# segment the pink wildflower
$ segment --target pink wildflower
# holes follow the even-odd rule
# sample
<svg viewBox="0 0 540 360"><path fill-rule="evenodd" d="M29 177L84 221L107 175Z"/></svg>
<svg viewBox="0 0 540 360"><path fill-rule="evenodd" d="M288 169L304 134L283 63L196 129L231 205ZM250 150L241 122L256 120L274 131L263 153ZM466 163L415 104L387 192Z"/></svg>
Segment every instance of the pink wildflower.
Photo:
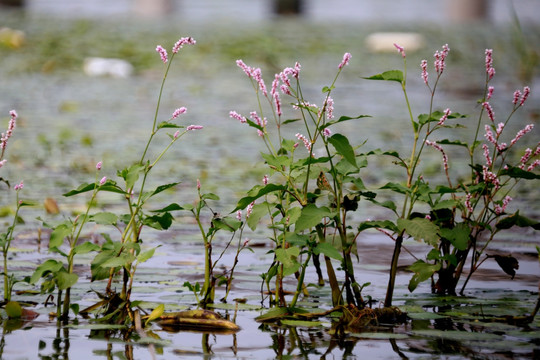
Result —
<svg viewBox="0 0 540 360"><path fill-rule="evenodd" d="M437 124L437 125L442 126L447 119L450 114L451 114L451 111L448 107L444 112L443 116L442 116Z"/></svg>
<svg viewBox="0 0 540 360"><path fill-rule="evenodd" d="M534 125L532 124L527 124L524 129L520 130L516 135L511 141L511 146L515 144L518 140L533 129Z"/></svg>
<svg viewBox="0 0 540 360"><path fill-rule="evenodd" d="M261 69L259 68L257 68L252 71L252 74L254 78L257 82L261 91L263 92L264 96L267 96L267 91L266 86L262 77Z"/></svg>
<svg viewBox="0 0 540 360"><path fill-rule="evenodd" d="M431 220L431 216L428 214L426 214L425 217L425 219L430 220Z"/></svg>
<svg viewBox="0 0 540 360"><path fill-rule="evenodd" d="M445 68L445 60L448 54L450 49L446 43L442 48L444 49L440 51L436 51L434 55L435 58L434 65L436 71L439 75L442 74Z"/></svg>
<svg viewBox="0 0 540 360"><path fill-rule="evenodd" d="M279 74L275 74L274 80L273 80L271 88L271 94L273 97L277 93L277 89L279 85L280 78Z"/></svg>
<svg viewBox="0 0 540 360"><path fill-rule="evenodd" d="M292 74L297 80L299 78L299 74L301 69L301 64L299 62L295 62L294 71Z"/></svg>
<svg viewBox="0 0 540 360"><path fill-rule="evenodd" d="M8 125L8 128L5 134L3 133L1 134L0 143L0 148L2 151L2 156L7 144L7 143L10 137L11 137L16 126L16 120L18 116L17 112L15 110L11 110L10 113L11 118Z"/></svg>
<svg viewBox="0 0 540 360"><path fill-rule="evenodd" d="M519 168L523 169L525 166L525 165L531 157L532 153L532 149L528 148L527 148L524 153L520 160L520 164Z"/></svg>
<svg viewBox="0 0 540 360"><path fill-rule="evenodd" d="M268 177L269 176L265 175L264 174L263 179L262 181L264 185L267 185L268 183Z"/></svg>
<svg viewBox="0 0 540 360"><path fill-rule="evenodd" d="M489 102L483 102L482 104L483 108L487 111L488 115L488 116L493 123L495 120L494 116L494 112Z"/></svg>
<svg viewBox="0 0 540 360"><path fill-rule="evenodd" d="M236 213L236 219L239 221L243 220L242 219L242 211L240 210L239 209Z"/></svg>
<svg viewBox="0 0 540 360"><path fill-rule="evenodd" d="M485 125L485 135L484 135L487 140L494 145L497 146L497 142L493 136L493 134L489 125Z"/></svg>
<svg viewBox="0 0 540 360"><path fill-rule="evenodd" d="M519 90L515 90L514 94L513 95L513 99L512 103L515 105L517 105L521 96L521 91Z"/></svg>
<svg viewBox="0 0 540 360"><path fill-rule="evenodd" d="M230 117L235 119L241 122L242 123L246 123L247 121L247 119L243 116L239 114L235 111L230 111L229 114Z"/></svg>
<svg viewBox="0 0 540 360"><path fill-rule="evenodd" d="M506 196L502 201L502 206L498 205L500 204L495 204L494 206L496 214L499 215L503 213L504 213L509 202L513 200L510 196Z"/></svg>
<svg viewBox="0 0 540 360"><path fill-rule="evenodd" d="M173 138L176 139L179 137L180 133L180 131L178 130L174 133Z"/></svg>
<svg viewBox="0 0 540 360"><path fill-rule="evenodd" d="M500 122L497 127L496 132L497 139L500 136L503 130L505 125L503 124L505 123Z"/></svg>
<svg viewBox="0 0 540 360"><path fill-rule="evenodd" d="M427 64L427 60L422 60L421 63L422 75L421 75L423 80L426 85L428 85L428 79Z"/></svg>
<svg viewBox="0 0 540 360"><path fill-rule="evenodd" d="M520 102L519 106L523 106L524 103L527 99L530 93L530 89L527 85L523 90L523 94L520 100Z"/></svg>
<svg viewBox="0 0 540 360"><path fill-rule="evenodd" d="M471 213L473 212L473 208L471 204L471 202L472 194L468 193L466 195L465 201L465 205L468 211Z"/></svg>
<svg viewBox="0 0 540 360"><path fill-rule="evenodd" d="M156 48L156 50L159 54L163 63L167 63L168 59L167 51L160 45L159 44Z"/></svg>
<svg viewBox="0 0 540 360"><path fill-rule="evenodd" d="M537 167L540 165L540 159L536 159L527 169L527 171L531 172L532 171Z"/></svg>
<svg viewBox="0 0 540 360"><path fill-rule="evenodd" d="M14 190L17 191L21 190L24 186L23 181L20 182L20 183L14 186Z"/></svg>
<svg viewBox="0 0 540 360"><path fill-rule="evenodd" d="M498 189L500 188L500 184L499 180L496 175L496 174L490 171L487 166L483 166L483 172L484 182L488 183L492 183L494 184L496 189Z"/></svg>
<svg viewBox="0 0 540 360"><path fill-rule="evenodd" d="M253 69L245 64L241 59L240 59L236 61L237 66L238 66L244 71L247 76L251 78L252 76Z"/></svg>
<svg viewBox="0 0 540 360"><path fill-rule="evenodd" d="M203 126L201 125L189 125L186 129L186 131L197 130L203 129Z"/></svg>
<svg viewBox="0 0 540 360"><path fill-rule="evenodd" d="M8 160L4 159L0 161L0 168L4 166L7 162L7 161Z"/></svg>
<svg viewBox="0 0 540 360"><path fill-rule="evenodd" d="M405 51L403 47L395 43L393 45L402 56L404 59L406 56Z"/></svg>
<svg viewBox="0 0 540 360"><path fill-rule="evenodd" d="M275 92L273 96L274 101L276 108L276 112L278 116L282 116L281 103L280 97L278 92Z"/></svg>
<svg viewBox="0 0 540 360"><path fill-rule="evenodd" d="M482 145L483 151L483 153L486 161L486 165L489 167L493 166L492 165L492 161L490 155L488 146L485 144Z"/></svg>
<svg viewBox="0 0 540 360"><path fill-rule="evenodd" d="M334 117L333 113L334 109L334 100L330 97L327 98L326 106L327 118L329 119L333 119Z"/></svg>
<svg viewBox="0 0 540 360"><path fill-rule="evenodd" d="M197 189L198 190L202 189L201 188L201 184L200 179L197 179L196 183Z"/></svg>
<svg viewBox="0 0 540 360"><path fill-rule="evenodd" d="M325 138L327 138L332 134L331 130L327 127L325 128L324 128L322 133Z"/></svg>
<svg viewBox="0 0 540 360"><path fill-rule="evenodd" d="M108 178L104 176L100 181L100 185L104 185L106 183L107 179Z"/></svg>
<svg viewBox="0 0 540 360"><path fill-rule="evenodd" d="M430 146L434 148L442 153L443 159L444 170L447 171L448 171L449 167L448 162L448 158L443 148L434 141L425 140L425 144Z"/></svg>
<svg viewBox="0 0 540 360"><path fill-rule="evenodd" d="M176 119L179 115L183 114L188 110L184 107L182 107L177 109L173 112L172 117L172 119Z"/></svg>
<svg viewBox="0 0 540 360"><path fill-rule="evenodd" d="M303 135L299 133L298 132L295 136L304 143L304 145L308 151L311 151L311 144L309 140Z"/></svg>
<svg viewBox="0 0 540 360"><path fill-rule="evenodd" d="M494 91L494 87L493 86L489 86L488 88L488 92L487 95L486 100L489 100L492 96Z"/></svg>
<svg viewBox="0 0 540 360"><path fill-rule="evenodd" d="M173 47L172 51L174 54L178 53L179 49L180 49L184 46L183 45L189 44L187 45L192 45L196 44L196 41L191 37L182 37L177 41Z"/></svg>
<svg viewBox="0 0 540 360"><path fill-rule="evenodd" d="M287 95L292 96L292 94L288 86L284 84L283 83L280 87L280 89L283 93Z"/></svg>
<svg viewBox="0 0 540 360"><path fill-rule="evenodd" d="M248 205L246 209L246 220L250 216L253 210L253 207L255 203L254 201Z"/></svg>
<svg viewBox="0 0 540 360"><path fill-rule="evenodd" d="M488 78L490 81L493 77L495 73L495 70L493 66L493 60L492 56L493 50L491 49L486 49L485 52L485 58L486 72L488 76Z"/></svg>
<svg viewBox="0 0 540 360"><path fill-rule="evenodd" d="M101 170L102 166L102 162L100 161L96 164L96 168L98 171Z"/></svg>
<svg viewBox="0 0 540 360"><path fill-rule="evenodd" d="M338 65L338 69L341 69L348 64L351 58L352 57L350 53L345 53L343 57L342 62Z"/></svg>

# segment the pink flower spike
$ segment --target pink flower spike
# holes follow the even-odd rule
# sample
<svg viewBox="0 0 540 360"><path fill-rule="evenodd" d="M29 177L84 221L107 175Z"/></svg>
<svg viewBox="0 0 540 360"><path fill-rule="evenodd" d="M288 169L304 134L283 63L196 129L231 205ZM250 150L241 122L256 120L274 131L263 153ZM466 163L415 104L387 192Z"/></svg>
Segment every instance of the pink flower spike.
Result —
<svg viewBox="0 0 540 360"><path fill-rule="evenodd" d="M485 135L484 135L487 140L494 145L497 146L497 142L495 139L491 130L491 128L489 125L485 125Z"/></svg>
<svg viewBox="0 0 540 360"><path fill-rule="evenodd" d="M295 135L298 139L303 141L304 145L308 151L311 151L311 144L309 140L306 137L299 133L298 133Z"/></svg>
<svg viewBox="0 0 540 360"><path fill-rule="evenodd" d="M524 129L520 130L516 135L511 141L511 146L515 144L519 139L529 132L534 128L534 125L532 124L527 124Z"/></svg>
<svg viewBox="0 0 540 360"><path fill-rule="evenodd" d="M443 116L442 116L437 124L437 125L442 126L447 119L450 114L451 114L451 111L448 107L444 112Z"/></svg>
<svg viewBox="0 0 540 360"><path fill-rule="evenodd" d="M489 100L492 96L494 91L494 87L492 86L491 85L488 89L488 91L487 95L486 100Z"/></svg>
<svg viewBox="0 0 540 360"><path fill-rule="evenodd" d="M488 115L488 116L493 123L495 121L494 114L493 110L489 102L483 102L482 104L483 108L487 111Z"/></svg>
<svg viewBox="0 0 540 360"><path fill-rule="evenodd" d="M100 161L96 164L96 168L98 171L101 170L102 166L102 162Z"/></svg>
<svg viewBox="0 0 540 360"><path fill-rule="evenodd" d="M4 159L0 161L0 168L4 166L7 162L7 161L8 160Z"/></svg>
<svg viewBox="0 0 540 360"><path fill-rule="evenodd" d="M243 220L242 219L242 211L240 210L239 209L236 213L236 219L239 221Z"/></svg>
<svg viewBox="0 0 540 360"><path fill-rule="evenodd" d="M11 118L16 119L18 116L17 112L15 111L17 110L11 110L10 113Z"/></svg>
<svg viewBox="0 0 540 360"><path fill-rule="evenodd" d="M180 131L178 130L174 133L173 138L176 139L179 137Z"/></svg>
<svg viewBox="0 0 540 360"><path fill-rule="evenodd" d="M235 119L241 122L242 123L246 123L247 121L247 119L243 116L239 114L235 111L230 111L229 114L230 117Z"/></svg>
<svg viewBox="0 0 540 360"><path fill-rule="evenodd" d="M350 53L345 53L343 57L342 62L338 65L338 69L342 69L346 64L347 66L351 58L352 57Z"/></svg>
<svg viewBox="0 0 540 360"><path fill-rule="evenodd" d="M267 90L263 79L262 78L261 68L257 68L252 71L252 74L254 78L257 82L261 91L263 92L264 96L267 96Z"/></svg>
<svg viewBox="0 0 540 360"><path fill-rule="evenodd" d="M527 171L531 172L532 171L537 167L540 165L540 159L536 159L527 169Z"/></svg>
<svg viewBox="0 0 540 360"><path fill-rule="evenodd" d="M448 158L442 147L439 145L434 141L425 140L425 144L430 146L441 152L443 159L444 170L447 171L448 171L449 167L448 162Z"/></svg>
<svg viewBox="0 0 540 360"><path fill-rule="evenodd" d="M421 63L422 75L421 75L423 80L426 85L428 85L428 79L427 64L427 60L422 60Z"/></svg>
<svg viewBox="0 0 540 360"><path fill-rule="evenodd" d="M179 49L180 49L184 46L182 45L192 45L196 44L196 41L191 37L182 37L177 41L173 47L172 51L174 54L178 53Z"/></svg>
<svg viewBox="0 0 540 360"><path fill-rule="evenodd" d="M483 153L486 161L486 165L489 167L493 166L492 165L491 155L490 157L490 155L488 146L485 144L482 145L483 151Z"/></svg>
<svg viewBox="0 0 540 360"><path fill-rule="evenodd" d="M493 67L493 60L492 56L493 50L491 49L486 49L485 52L485 58L486 72L488 75L488 79L491 80L495 73L495 69Z"/></svg>
<svg viewBox="0 0 540 360"><path fill-rule="evenodd" d="M21 190L24 186L23 181L20 182L20 183L14 186L14 190L17 191Z"/></svg>
<svg viewBox="0 0 540 360"><path fill-rule="evenodd" d="M403 47L395 43L393 44L394 46L402 56L404 59L406 56L405 51Z"/></svg>
<svg viewBox="0 0 540 360"><path fill-rule="evenodd" d="M167 51L160 45L159 44L156 48L156 50L159 54L163 63L167 63L168 59Z"/></svg>
<svg viewBox="0 0 540 360"><path fill-rule="evenodd" d="M333 98L329 97L327 99L326 108L327 118L329 119L333 119L334 117L333 113L334 111L334 102Z"/></svg>
<svg viewBox="0 0 540 360"><path fill-rule="evenodd" d="M100 181L100 186L105 184L107 180L107 177L104 176Z"/></svg>
<svg viewBox="0 0 540 360"><path fill-rule="evenodd" d="M327 127L323 129L323 135L326 139L327 138L332 134L331 130Z"/></svg>
<svg viewBox="0 0 540 360"><path fill-rule="evenodd" d="M201 188L201 184L199 179L198 178L196 182L197 186L196 184L197 188L197 190L200 190Z"/></svg>
<svg viewBox="0 0 540 360"><path fill-rule="evenodd" d="M241 59L240 59L236 61L237 66L241 68L245 73L247 76L251 78L252 76L253 69L245 64Z"/></svg>
<svg viewBox="0 0 540 360"><path fill-rule="evenodd" d="M172 115L172 119L176 119L179 115L186 113L187 109L184 107L182 107L175 110Z"/></svg>
<svg viewBox="0 0 540 360"><path fill-rule="evenodd" d="M515 105L517 105L521 96L521 91L519 90L515 90L514 94L513 95L513 99L512 103Z"/></svg>
<svg viewBox="0 0 540 360"><path fill-rule="evenodd" d="M203 129L203 126L201 125L189 125L186 129L186 131L197 130Z"/></svg>
<svg viewBox="0 0 540 360"><path fill-rule="evenodd" d="M527 85L523 90L523 94L520 100L520 102L519 106L523 106L524 103L527 99L530 93L530 89Z"/></svg>
<svg viewBox="0 0 540 360"><path fill-rule="evenodd" d="M470 201L472 197L473 196L469 193L466 194L465 205L466 207L469 212L472 213L474 210L472 206Z"/></svg>
<svg viewBox="0 0 540 360"><path fill-rule="evenodd" d="M253 207L255 204L254 200L253 202L248 205L246 209L246 220L251 215L253 208Z"/></svg>
<svg viewBox="0 0 540 360"><path fill-rule="evenodd" d="M265 175L264 174L263 179L262 181L264 185L267 185L268 183L268 177L269 176Z"/></svg>
<svg viewBox="0 0 540 360"><path fill-rule="evenodd" d="M505 123L500 122L497 127L496 132L497 139L500 136L503 130L505 125L503 124Z"/></svg>

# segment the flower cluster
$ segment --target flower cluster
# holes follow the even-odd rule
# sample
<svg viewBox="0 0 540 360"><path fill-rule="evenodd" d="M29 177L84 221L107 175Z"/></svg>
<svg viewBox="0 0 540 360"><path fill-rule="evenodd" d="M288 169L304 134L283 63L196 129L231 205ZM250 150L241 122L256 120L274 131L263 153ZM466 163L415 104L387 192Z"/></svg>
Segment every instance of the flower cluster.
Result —
<svg viewBox="0 0 540 360"><path fill-rule="evenodd" d="M434 141L426 140L425 139L425 144L430 146L434 148L442 153L443 159L444 170L447 171L449 170L448 158L443 148Z"/></svg>
<svg viewBox="0 0 540 360"><path fill-rule="evenodd" d="M192 45L196 44L196 41L191 37L181 37L175 44L172 49L172 54L177 54L179 50L184 46L182 45ZM158 52L163 63L167 63L168 61L168 54L166 50L160 45L159 44L156 48L156 52Z"/></svg>
<svg viewBox="0 0 540 360"><path fill-rule="evenodd" d="M492 59L493 50L491 49L486 49L485 52L485 59L486 73L488 77L488 81L492 79L495 73L495 69L493 66L493 57Z"/></svg>
<svg viewBox="0 0 540 360"><path fill-rule="evenodd" d="M10 112L10 116L11 118L9 122L7 131L6 132L1 134L0 144L1 154L3 155L4 152L7 146L7 143L10 137L11 137L16 126L16 120L18 116L17 112L15 110L11 110ZM2 156L0 156L1 160Z"/></svg>
<svg viewBox="0 0 540 360"><path fill-rule="evenodd" d="M304 145L308 151L311 151L311 142L303 135L299 133L295 134L295 136L304 143Z"/></svg>

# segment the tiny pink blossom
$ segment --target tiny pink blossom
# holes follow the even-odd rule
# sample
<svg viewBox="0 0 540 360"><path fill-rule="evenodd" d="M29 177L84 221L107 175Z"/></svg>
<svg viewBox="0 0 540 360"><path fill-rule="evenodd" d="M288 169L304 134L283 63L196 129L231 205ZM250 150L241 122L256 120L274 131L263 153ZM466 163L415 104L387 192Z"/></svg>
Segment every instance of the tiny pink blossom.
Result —
<svg viewBox="0 0 540 360"><path fill-rule="evenodd" d="M442 48L443 48L440 52L436 51L434 55L435 59L434 64L435 69L438 74L442 74L446 66L445 61L450 49L446 43Z"/></svg>
<svg viewBox="0 0 540 360"><path fill-rule="evenodd" d="M486 98L486 100L489 100L492 96L494 91L494 87L493 86L489 86L488 88L488 92Z"/></svg>
<svg viewBox="0 0 540 360"><path fill-rule="evenodd" d="M15 111L17 110L12 110L8 113L10 113L11 118L16 119L18 116L17 112Z"/></svg>
<svg viewBox="0 0 540 360"><path fill-rule="evenodd" d="M264 96L267 96L267 91L266 86L263 79L262 78L262 73L260 68L257 68L252 71L253 78L258 82L259 88L263 93Z"/></svg>
<svg viewBox="0 0 540 360"><path fill-rule="evenodd" d="M510 196L506 196L502 201L502 206L498 205L500 204L495 204L494 206L496 214L499 215L503 213L504 213L509 202L513 200Z"/></svg>
<svg viewBox="0 0 540 360"><path fill-rule="evenodd" d="M483 108L487 111L489 119L493 122L495 121L494 112L489 102L483 102L482 104Z"/></svg>
<svg viewBox="0 0 540 360"><path fill-rule="evenodd" d="M236 61L237 66L241 68L245 73L247 76L251 78L252 76L253 69L245 64L241 59L240 59Z"/></svg>
<svg viewBox="0 0 540 360"><path fill-rule="evenodd" d="M484 181L487 183L492 183L494 184L496 189L500 189L500 186L501 188L500 182L495 173L491 172L488 167L484 165L483 168L483 173Z"/></svg>
<svg viewBox="0 0 540 360"><path fill-rule="evenodd" d="M447 171L449 170L448 158L443 148L434 141L425 140L425 144L430 146L441 152L443 159L444 170Z"/></svg>
<svg viewBox="0 0 540 360"><path fill-rule="evenodd" d="M491 130L491 128L489 125L485 125L485 135L484 135L487 140L494 145L497 146L497 142L495 139Z"/></svg>
<svg viewBox="0 0 540 360"><path fill-rule="evenodd" d="M326 104L326 108L327 118L329 119L333 119L334 117L333 113L334 111L334 102L333 98L329 97L328 96Z"/></svg>
<svg viewBox="0 0 540 360"><path fill-rule="evenodd" d="M235 119L241 122L242 123L246 123L247 121L247 119L243 116L239 114L235 111L230 111L229 114L230 117Z"/></svg>
<svg viewBox="0 0 540 360"><path fill-rule="evenodd" d="M492 58L493 50L491 49L486 49L485 52L485 60L486 72L488 75L488 79L492 79L495 73L495 69L493 67L493 56Z"/></svg>
<svg viewBox="0 0 540 360"><path fill-rule="evenodd" d="M175 119L182 114L186 113L187 109L184 107L180 107L175 110L172 115L172 119Z"/></svg>
<svg viewBox="0 0 540 360"><path fill-rule="evenodd" d="M437 125L442 126L447 119L450 114L451 114L451 110L448 108L446 109L445 110L443 116L442 116L437 124Z"/></svg>
<svg viewBox="0 0 540 360"><path fill-rule="evenodd" d="M540 159L536 159L527 169L527 171L531 172L532 171L537 167L540 165Z"/></svg>
<svg viewBox="0 0 540 360"><path fill-rule="evenodd" d="M183 46L184 45L192 45L196 44L196 41L191 37L182 37L177 41L173 47L172 51L175 55Z"/></svg>
<svg viewBox="0 0 540 360"><path fill-rule="evenodd" d="M473 212L473 208L471 204L472 195L469 193L467 193L466 196L465 201L465 205L468 211L471 213Z"/></svg>
<svg viewBox="0 0 540 360"><path fill-rule="evenodd" d="M520 162L521 163L520 168L523 169L525 165L528 161L530 158L532 154L532 149L528 148L525 151L524 155L521 157Z"/></svg>
<svg viewBox="0 0 540 360"><path fill-rule="evenodd" d="M350 53L345 53L343 57L342 62L338 65L338 69L341 69L348 64L351 58L352 57Z"/></svg>
<svg viewBox="0 0 540 360"><path fill-rule="evenodd" d="M488 146L485 144L482 145L483 151L483 153L486 161L486 165L489 167L493 166L492 165L491 155L490 157L490 155Z"/></svg>
<svg viewBox="0 0 540 360"><path fill-rule="evenodd" d="M203 129L203 126L201 125L189 125L186 129L186 131L197 130Z"/></svg>
<svg viewBox="0 0 540 360"><path fill-rule="evenodd" d="M404 59L406 56L405 51L403 47L395 43L393 45L402 56Z"/></svg>
<svg viewBox="0 0 540 360"><path fill-rule="evenodd" d="M173 138L176 139L178 138L180 134L180 130L178 130L174 133Z"/></svg>
<svg viewBox="0 0 540 360"><path fill-rule="evenodd" d="M308 151L311 151L311 144L309 140L306 137L299 133L298 132L295 136L300 140L303 141L304 145Z"/></svg>
<svg viewBox="0 0 540 360"><path fill-rule="evenodd" d="M243 220L242 219L242 211L240 210L239 209L236 213L236 219L239 221Z"/></svg>
<svg viewBox="0 0 540 360"><path fill-rule="evenodd" d="M299 78L299 74L301 69L301 64L299 62L295 62L294 70L292 74L294 78L295 77L297 79Z"/></svg>
<svg viewBox="0 0 540 360"><path fill-rule="evenodd" d="M532 124L527 124L524 129L520 130L516 135L511 141L511 146L513 145L521 138L526 134L531 131L534 127L534 125Z"/></svg>
<svg viewBox="0 0 540 360"><path fill-rule="evenodd" d="M523 105L527 99L530 93L530 89L527 85L523 90L523 94L520 100L520 106L524 106Z"/></svg>
<svg viewBox="0 0 540 360"><path fill-rule="evenodd" d="M14 190L17 191L21 190L24 186L23 181L20 182L20 183L14 186Z"/></svg>
<svg viewBox="0 0 540 360"><path fill-rule="evenodd" d="M282 114L281 105L281 101L280 97L279 92L275 92L273 96L275 107L276 105L276 112L278 116L281 116Z"/></svg>
<svg viewBox="0 0 540 360"><path fill-rule="evenodd" d="M248 205L246 209L246 220L250 216L253 210L253 205L254 207L255 203L254 201Z"/></svg>
<svg viewBox="0 0 540 360"><path fill-rule="evenodd" d="M327 127L323 129L323 133L322 131L324 137L327 138L332 134L331 130Z"/></svg>
<svg viewBox="0 0 540 360"><path fill-rule="evenodd" d="M267 185L268 183L268 177L269 176L265 175L264 174L263 179L262 181L264 185Z"/></svg>
<svg viewBox="0 0 540 360"><path fill-rule="evenodd" d="M431 216L428 214L426 214L425 217L425 219L430 220L431 220Z"/></svg>
<svg viewBox="0 0 540 360"><path fill-rule="evenodd" d="M279 85L280 78L279 74L275 74L274 80L272 81L271 92L272 97L273 95L274 97L277 92L277 89Z"/></svg>
<svg viewBox="0 0 540 360"><path fill-rule="evenodd" d="M512 103L515 105L517 105L521 96L521 91L519 90L515 90L514 94L513 95L513 99Z"/></svg>
<svg viewBox="0 0 540 360"><path fill-rule="evenodd" d="M497 139L500 136L503 130L505 125L503 124L505 123L500 122L497 126L496 133Z"/></svg>
<svg viewBox="0 0 540 360"><path fill-rule="evenodd" d="M102 166L102 162L100 161L96 164L96 168L98 171L101 170Z"/></svg>
<svg viewBox="0 0 540 360"><path fill-rule="evenodd" d="M100 181L100 185L104 185L107 180L107 177L104 176Z"/></svg>
<svg viewBox="0 0 540 360"><path fill-rule="evenodd" d="M201 184L199 179L198 178L196 182L197 190L200 190L201 188Z"/></svg>
<svg viewBox="0 0 540 360"><path fill-rule="evenodd" d="M159 44L156 48L156 50L159 54L163 63L167 63L168 59L167 51L160 45Z"/></svg>
<svg viewBox="0 0 540 360"><path fill-rule="evenodd" d="M421 75L423 80L426 85L428 85L428 79L427 64L427 60L422 60L421 63L422 75Z"/></svg>
<svg viewBox="0 0 540 360"><path fill-rule="evenodd" d="M288 86L284 84L283 83L280 87L280 90L285 94L291 96L292 94Z"/></svg>
<svg viewBox="0 0 540 360"><path fill-rule="evenodd" d="M4 166L7 162L7 161L8 160L4 159L0 161L0 168Z"/></svg>

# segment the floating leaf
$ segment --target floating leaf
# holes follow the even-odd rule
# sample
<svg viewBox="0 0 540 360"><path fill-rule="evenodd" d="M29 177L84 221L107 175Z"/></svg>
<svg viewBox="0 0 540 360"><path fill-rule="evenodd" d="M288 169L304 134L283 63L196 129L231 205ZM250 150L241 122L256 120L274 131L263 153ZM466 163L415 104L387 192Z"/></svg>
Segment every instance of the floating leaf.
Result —
<svg viewBox="0 0 540 360"><path fill-rule="evenodd" d="M322 326L323 323L320 321L315 321L295 320L284 319L280 321L282 325L297 327L306 327L304 328L318 327Z"/></svg>

